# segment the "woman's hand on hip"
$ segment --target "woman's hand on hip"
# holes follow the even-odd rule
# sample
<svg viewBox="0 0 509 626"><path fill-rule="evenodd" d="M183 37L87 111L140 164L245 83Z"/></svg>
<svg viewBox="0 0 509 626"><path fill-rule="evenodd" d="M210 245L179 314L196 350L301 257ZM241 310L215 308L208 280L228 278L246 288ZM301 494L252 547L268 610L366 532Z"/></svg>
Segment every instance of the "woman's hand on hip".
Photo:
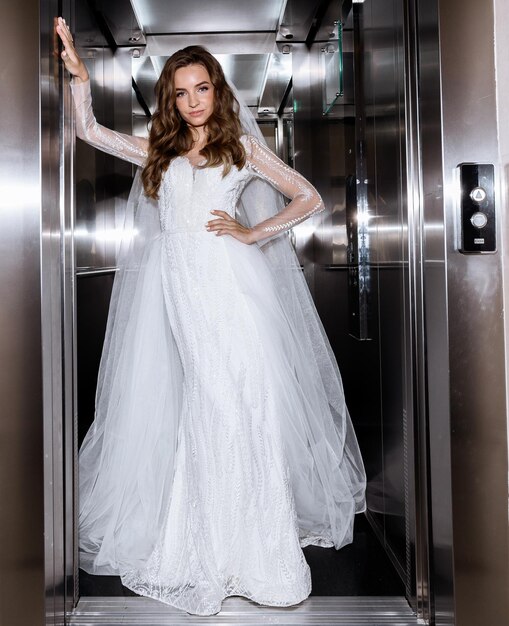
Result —
<svg viewBox="0 0 509 626"><path fill-rule="evenodd" d="M78 79L84 82L89 78L88 70L75 49L71 32L65 21L62 17L58 17L57 20L56 30L64 46L61 56L67 70Z"/></svg>
<svg viewBox="0 0 509 626"><path fill-rule="evenodd" d="M220 217L212 220L206 223L206 229L210 232L215 232L216 236L219 236L227 234L246 244L251 244L256 241L254 233L252 229L244 226L230 216L227 212L219 210L212 210L211 213Z"/></svg>

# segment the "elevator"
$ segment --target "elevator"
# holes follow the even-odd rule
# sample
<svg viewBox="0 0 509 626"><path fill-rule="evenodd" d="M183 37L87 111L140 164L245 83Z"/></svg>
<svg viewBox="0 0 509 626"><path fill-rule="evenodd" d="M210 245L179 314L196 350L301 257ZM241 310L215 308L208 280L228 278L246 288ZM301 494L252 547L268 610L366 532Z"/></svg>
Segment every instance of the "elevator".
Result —
<svg viewBox="0 0 509 626"><path fill-rule="evenodd" d="M165 2L161 0L28 0L22 8L11 5L1 7L9 53L3 71L0 248L4 262L0 275L3 416L0 441L1 531L6 545L0 560L0 624L111 626L115 624L248 623L368 625L506 626L509 622L507 375L507 334L504 301L507 296L507 183L509 67L502 53L508 15L503 1L415 0L236 0ZM59 14L70 22L78 49L90 73L95 114L100 123L126 133L144 135L155 101L152 89L167 56L194 42L206 46L218 59L251 108L272 150L316 185L328 210L295 227L290 236L342 373L346 398L368 473L367 513L357 517L354 543L339 552L313 547L303 550L313 572L313 594L301 605L282 610L258 606L238 597L226 599L219 615L201 619L128 592L113 577L92 577L80 571L77 555L77 451L93 418L95 385L126 202L135 168L74 139L69 79L55 55L54 18Z"/></svg>

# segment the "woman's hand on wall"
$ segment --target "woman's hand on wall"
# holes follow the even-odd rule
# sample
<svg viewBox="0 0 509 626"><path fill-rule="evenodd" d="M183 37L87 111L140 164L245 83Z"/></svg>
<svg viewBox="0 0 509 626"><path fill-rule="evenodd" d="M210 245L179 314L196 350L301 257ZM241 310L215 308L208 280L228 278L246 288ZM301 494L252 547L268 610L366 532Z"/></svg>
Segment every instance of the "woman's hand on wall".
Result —
<svg viewBox="0 0 509 626"><path fill-rule="evenodd" d="M64 46L61 56L67 70L79 81L86 82L89 78L88 70L80 57L74 47L72 36L70 30L65 21L62 17L58 17L57 21L56 30Z"/></svg>

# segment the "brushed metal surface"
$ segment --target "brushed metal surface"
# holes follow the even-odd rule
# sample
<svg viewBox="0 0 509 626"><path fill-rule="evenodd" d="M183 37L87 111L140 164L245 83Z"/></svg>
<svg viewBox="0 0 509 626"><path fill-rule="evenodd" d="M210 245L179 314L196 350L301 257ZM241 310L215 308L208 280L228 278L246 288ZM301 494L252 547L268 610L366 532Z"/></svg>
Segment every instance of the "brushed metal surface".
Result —
<svg viewBox="0 0 509 626"><path fill-rule="evenodd" d="M427 339L425 330L424 309L425 286L422 272L423 240L421 191L423 163L420 138L420 110L421 105L419 89L423 73L418 63L423 57L419 39L419 22L415 3L411 2L404 6L405 88L406 130L406 184L407 226L406 241L408 268L406 282L410 304L404 321L407 332L413 338L406 345L404 357L407 372L406 405L411 411L409 415L405 412L405 433L406 441L405 454L408 454L409 446L413 446L413 462L406 470L405 483L414 487L407 490L406 509L411 514L406 516L407 532L407 567L412 570L411 601L419 617L427 622L433 619L432 595L434 582L431 578L430 567L430 555L433 545L429 522L431 494L429 488L429 451L426 372ZM437 104L440 98L433 94Z"/></svg>
<svg viewBox="0 0 509 626"><path fill-rule="evenodd" d="M5 32L9 61L2 68L0 132L2 148L0 155L0 250L2 261L0 268L0 291L1 313L0 348L3 363L0 376L0 388L2 399L2 415L0 421L0 494L2 505L0 511L0 532L3 539L0 557L0 623L16 626L26 623L43 624L45 608L44 534L44 482L43 411L40 260L41 252L40 229L41 197L41 153L39 83L40 78L39 55L40 29L37 1L28 0L21 12L17 4L1 3L0 10L2 22L9 25ZM27 603L27 589L30 589L30 603ZM18 609L25 606L24 615Z"/></svg>
<svg viewBox="0 0 509 626"><path fill-rule="evenodd" d="M509 207L509 111L507 105L509 101L509 81L503 78L509 76L509 60L506 54L507 26L509 22L509 4L503 0L494 0L495 12L495 35L497 91L498 125L499 153L500 157L499 174L500 201L504 207ZM504 310L509 312L509 216L507 210L500 213L499 226L501 233L504 291ZM505 314L505 321L506 383L506 403L509 408L509 315ZM509 431L509 414L508 416L508 433Z"/></svg>
<svg viewBox="0 0 509 626"><path fill-rule="evenodd" d="M284 5L284 9L281 15L281 19L277 36L277 40L283 42L293 41L298 42L305 42L309 35L310 31L316 24L316 16L321 7L325 4L319 0L287 0ZM337 2L336 6L339 13L342 3Z"/></svg>
<svg viewBox="0 0 509 626"><path fill-rule="evenodd" d="M320 119L312 117L314 143L309 151L313 156L313 177L332 212L322 223L315 237L315 298L342 371L348 405L359 438L368 475L368 504L369 518L405 583L409 597L415 597L415 483L412 343L414 339L409 322L413 305L408 276L409 250L408 232L409 210L406 186L406 81L404 27L404 3L397 0L368 1L354 5L354 32L347 30L346 51L354 50L353 57L345 58L345 72L354 76L344 83L352 85L342 105L341 98L330 114ZM339 236L344 227L345 185L348 175L356 177L359 188L364 188L368 208L372 283L371 342L359 342L349 337L344 237ZM311 86L315 110L321 106L321 85L318 81ZM319 36L325 37L328 32L319 30Z"/></svg>
<svg viewBox="0 0 509 626"><path fill-rule="evenodd" d="M117 46L142 46L146 44L146 39L132 4L130 0L108 0L96 3L96 6L99 10Z"/></svg>
<svg viewBox="0 0 509 626"><path fill-rule="evenodd" d="M74 512L73 485L65 482L64 466L71 470L72 462L66 444L72 441L72 429L66 428L66 421L72 422L74 411L73 367L73 288L74 284L72 235L73 213L71 176L72 165L73 130L71 122L71 106L63 79L63 68L54 53L57 41L54 31L54 17L61 9L69 16L71 8L69 1L61 3L52 0L41 7L41 173L42 177L41 244L41 264L43 383L44 392L45 526L46 555L45 563L46 619L47 624L62 624L65 611L73 606L73 564L72 544L65 534L66 528L64 520Z"/></svg>
<svg viewBox="0 0 509 626"><path fill-rule="evenodd" d="M509 623L509 596L507 498L507 420L505 398L505 368L501 255L461 255L456 247L457 209L454 181L455 167L462 162L498 163L498 149L494 55L494 14L492 1L480 3L473 0L439 2L441 69L444 202L447 266L451 457L454 581L457 626ZM503 209L500 194L497 195L499 215Z"/></svg>
<svg viewBox="0 0 509 626"><path fill-rule="evenodd" d="M145 54L152 56L162 56L192 44L199 44L219 54L235 54L240 52L247 53L270 53L278 50L273 31L264 31L260 32L230 32L218 34L212 33L193 33L148 35Z"/></svg>
<svg viewBox="0 0 509 626"><path fill-rule="evenodd" d="M215 616L193 616L172 607L147 598L82 598L68 620L69 626L114 626L118 624L137 626L173 626L189 624L229 624L240 626L251 624L276 624L280 626L334 625L341 626L415 626L417 621L404 598L384 597L359 598L355 597L317 597L311 596L298 606L279 608L265 607L243 598L233 596L224 600L222 610Z"/></svg>
<svg viewBox="0 0 509 626"><path fill-rule="evenodd" d="M417 216L422 249L416 272L422 274L426 291L423 307L426 348L426 361L424 365L424 387L430 390L424 396L424 407L428 416L428 430L420 433L421 438L429 437L429 475L431 499L430 523L433 540L431 548L432 576L432 609L437 626L454 625L455 604L452 521L452 487L451 482L449 356L447 285L447 264L445 250L444 197L442 170L441 86L440 65L440 43L438 25L438 2L416 2L418 34L420 88L418 95L420 104L419 119L419 136L422 165L422 178L420 194L421 214Z"/></svg>
<svg viewBox="0 0 509 626"><path fill-rule="evenodd" d="M63 305L63 348L62 353L65 369L64 394L63 445L62 457L64 513L63 522L64 544L65 607L66 613L75 606L78 596L78 549L76 537L75 513L78 507L78 476L75 470L76 460L77 385L76 370L76 337L75 248L74 244L75 216L75 196L74 161L75 153L74 104L62 66L60 83L61 99L60 132L61 132L60 177L61 212L63 229L62 259L64 279L62 283L64 292ZM73 0L66 0L61 7L62 14L72 26L75 21L75 8Z"/></svg>
<svg viewBox="0 0 509 626"><path fill-rule="evenodd" d="M223 0L219 2L205 4L200 0L189 0L185 3L169 3L164 0L132 0L135 11L147 34L160 33L197 33L257 31L275 31L284 2L280 0L258 0L255 4L250 0Z"/></svg>
<svg viewBox="0 0 509 626"><path fill-rule="evenodd" d="M0 621L4 624L63 624L65 610L66 572L63 520L73 504L65 500L63 476L64 414L72 412L72 394L66 395L63 389L72 382L72 275L69 271L71 237L70 186L64 185L69 178L70 135L63 127L64 112L60 66L55 56L54 18L59 9L68 10L69 4L55 2L27 2L22 6L3 3L0 12L2 19L9 27L6 32L9 61L2 72L2 97L7 97L0 123L2 150L0 166L1 188L0 235L2 259L0 294L3 315L0 337L4 359L1 382L5 415L2 419L1 485L2 508L0 530L5 539L1 558Z"/></svg>
<svg viewBox="0 0 509 626"><path fill-rule="evenodd" d="M95 395L98 368L118 247L118 234L124 221L126 204L135 168L129 163L116 159L77 140L74 167L76 190L73 238L74 242L74 358L75 416L67 418L66 427L72 434L71 460L66 467L66 480L71 482L74 476L74 498L79 498L76 476L78 471L77 460L79 446L94 417ZM94 111L99 122L125 133L132 133L132 47L118 48L114 54L107 48L92 48L80 45L80 51L90 72ZM79 586L77 548L77 505L66 519L68 541L73 541L75 602L79 599ZM82 6L76 18L76 39L81 42L85 39L81 32L86 28L89 34L93 21ZM96 39L92 28L92 40Z"/></svg>
<svg viewBox="0 0 509 626"><path fill-rule="evenodd" d="M76 208L74 240L77 271L95 269L114 266L118 249L118 234L123 224L126 204L133 177L133 166L93 148L78 139L76 145L75 177L76 183ZM80 48L90 75L94 112L99 122L122 132L132 133L132 84L131 69L132 57L130 48L120 48L113 54L108 48ZM78 20L75 31L80 32L80 24Z"/></svg>
<svg viewBox="0 0 509 626"><path fill-rule="evenodd" d="M77 139L76 144L75 173L75 186L76 204L74 233L76 269L87 268L95 268L114 265L116 256L115 229L121 227L122 221L116 219L114 207L115 203L114 175L115 169L115 159ZM99 122L109 127L113 126L113 85L108 89L104 88L105 75L112 81L114 64L111 51L106 48L79 49L85 61L90 76L94 113ZM76 32L80 32L81 22L77 19Z"/></svg>
<svg viewBox="0 0 509 626"><path fill-rule="evenodd" d="M385 546L406 582L407 593L411 594L413 559L409 559L410 527L414 525L414 513L409 505L409 491L416 487L408 481L413 465L413 446L409 439L412 435L413 407L408 401L411 396L412 364L406 357L412 337L407 323L411 302L407 281L408 251L408 208L405 172L406 168L405 81L403 26L403 2L396 0L368 2L353 9L359 12L363 32L363 58L358 60L362 65L364 111L357 111L357 116L365 117L365 152L367 189L372 247L372 261L378 287L375 313L378 317L378 338L381 412L379 425L373 424L373 434L378 433L377 441L382 454L382 471L372 478L371 487L368 491L368 507L383 534Z"/></svg>
<svg viewBox="0 0 509 626"><path fill-rule="evenodd" d="M154 112L156 104L154 89L155 84L159 75L158 68L155 63L155 58L148 56L142 56L138 58L132 58L132 75L137 87L144 102L151 114ZM133 113L133 134L148 136L148 129L147 125L149 121L146 110L144 110L138 101L137 94L133 93L133 105L132 109ZM141 133L137 130L139 126Z"/></svg>

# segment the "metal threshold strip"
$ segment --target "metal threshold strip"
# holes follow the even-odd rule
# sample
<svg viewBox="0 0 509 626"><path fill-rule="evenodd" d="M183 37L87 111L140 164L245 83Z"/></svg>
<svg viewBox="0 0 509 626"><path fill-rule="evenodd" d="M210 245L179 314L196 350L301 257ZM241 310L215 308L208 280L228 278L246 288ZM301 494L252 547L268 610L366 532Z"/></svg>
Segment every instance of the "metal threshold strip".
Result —
<svg viewBox="0 0 509 626"><path fill-rule="evenodd" d="M229 597L223 601L222 610L215 616L194 616L149 598L133 597L82 597L73 612L69 614L66 623L71 626L172 626L197 625L218 626L225 624L240 626L274 624L280 626L330 625L341 626L415 626L418 622L404 597L351 597L311 596L300 605L292 607L274 608L262 606L241 597Z"/></svg>

